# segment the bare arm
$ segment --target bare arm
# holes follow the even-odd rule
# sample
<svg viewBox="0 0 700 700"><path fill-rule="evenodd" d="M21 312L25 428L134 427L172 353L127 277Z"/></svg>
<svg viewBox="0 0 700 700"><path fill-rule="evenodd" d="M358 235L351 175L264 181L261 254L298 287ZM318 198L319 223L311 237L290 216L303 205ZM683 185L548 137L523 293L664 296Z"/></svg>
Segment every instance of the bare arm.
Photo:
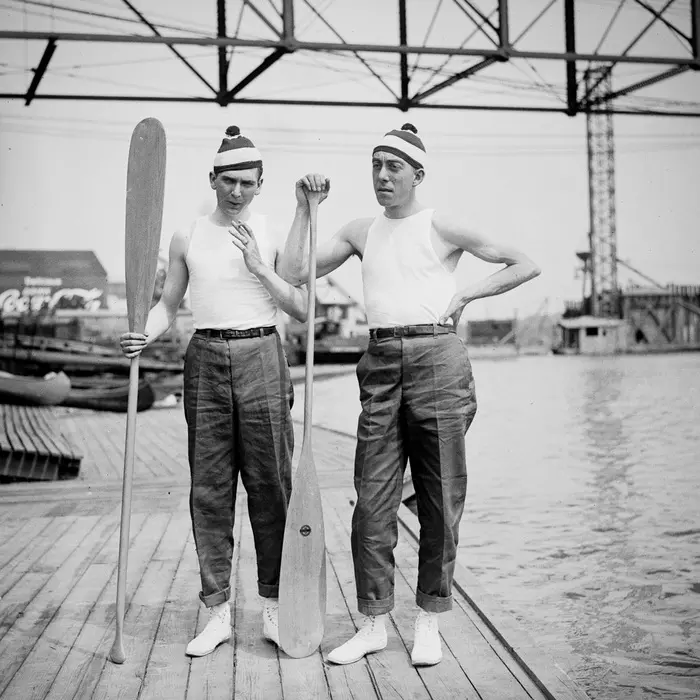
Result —
<svg viewBox="0 0 700 700"><path fill-rule="evenodd" d="M281 309L299 321L305 321L307 313L308 303L307 297L302 288L295 287L284 280L274 270L264 265L262 268L254 273L276 302Z"/></svg>
<svg viewBox="0 0 700 700"><path fill-rule="evenodd" d="M307 296L299 289L281 278L276 271L280 251L276 252L275 270L271 268L262 260L253 230L243 222L234 223L230 231L234 245L242 251L245 263L251 273L255 275L283 311L300 321L304 321L306 317L308 304Z"/></svg>
<svg viewBox="0 0 700 700"><path fill-rule="evenodd" d="M125 333L120 338L120 343L123 353L128 357L135 357L145 348L166 332L173 322L186 291L189 280L189 275L185 260L188 242L188 236L185 232L177 231L171 240L169 252L169 266L162 294L158 302L149 312L144 335L136 333Z"/></svg>
<svg viewBox="0 0 700 700"><path fill-rule="evenodd" d="M296 190L297 207L284 249L278 261L278 272L283 279L296 286L308 282L308 245L309 209L306 192L315 192L319 194L319 204L327 197L331 182L321 174L309 174L297 181ZM352 232L348 225L339 231L331 240L319 245L316 252L317 268L316 277L321 277L331 272L357 252L352 240Z"/></svg>
<svg viewBox="0 0 700 700"><path fill-rule="evenodd" d="M308 282L309 277L308 254L308 236L300 232L295 232L292 227L280 260L280 274L292 284L299 285ZM336 233L332 239L319 245L316 251L316 278L321 277L333 271L356 253L355 247L350 240L354 222L351 222Z"/></svg>
<svg viewBox="0 0 700 700"><path fill-rule="evenodd" d="M513 247L496 243L477 233L468 230L461 225L436 216L433 221L437 233L443 242L457 251L467 252L484 261L497 264L502 262L503 267L484 279L468 285L458 291L440 320L443 324L450 317L456 326L464 308L468 303L477 299L498 295L508 291L538 276L541 272L539 267L525 254Z"/></svg>

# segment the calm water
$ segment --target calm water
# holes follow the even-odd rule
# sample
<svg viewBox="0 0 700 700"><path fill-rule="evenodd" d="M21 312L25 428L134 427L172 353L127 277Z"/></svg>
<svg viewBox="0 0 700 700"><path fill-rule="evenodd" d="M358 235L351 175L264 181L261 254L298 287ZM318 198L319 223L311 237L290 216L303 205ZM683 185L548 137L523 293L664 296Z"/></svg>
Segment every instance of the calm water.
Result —
<svg viewBox="0 0 700 700"><path fill-rule="evenodd" d="M460 560L545 649L596 700L635 698L700 698L700 354L592 358L544 356L499 360L473 360L480 409L467 438L469 478L468 502L461 528ZM354 434L358 409L358 392L354 374L316 384L316 423ZM294 412L301 418L303 403L300 390Z"/></svg>

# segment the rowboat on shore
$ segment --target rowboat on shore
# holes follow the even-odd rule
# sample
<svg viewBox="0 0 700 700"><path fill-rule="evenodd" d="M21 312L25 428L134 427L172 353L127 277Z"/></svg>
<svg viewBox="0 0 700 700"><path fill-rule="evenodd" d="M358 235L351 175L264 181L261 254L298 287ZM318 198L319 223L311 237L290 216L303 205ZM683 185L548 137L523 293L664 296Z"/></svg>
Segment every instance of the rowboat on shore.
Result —
<svg viewBox="0 0 700 700"><path fill-rule="evenodd" d="M18 375L0 371L0 403L6 404L35 405L55 405L61 403L71 391L71 382L67 375L62 372L57 373L53 372L47 374L42 377Z"/></svg>
<svg viewBox="0 0 700 700"><path fill-rule="evenodd" d="M72 387L70 391L60 405L78 408L116 412L126 412L128 404L129 380L119 380L111 382L99 382L91 386L76 380L76 385ZM138 388L137 411L143 411L151 408L155 400L155 393L149 381L141 378Z"/></svg>

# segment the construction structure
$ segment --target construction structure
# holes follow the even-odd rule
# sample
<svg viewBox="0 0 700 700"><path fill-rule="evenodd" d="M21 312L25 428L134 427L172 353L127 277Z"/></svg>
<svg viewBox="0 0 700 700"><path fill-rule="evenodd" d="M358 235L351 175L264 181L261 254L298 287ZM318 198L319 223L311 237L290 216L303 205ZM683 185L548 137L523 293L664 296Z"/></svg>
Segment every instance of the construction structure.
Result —
<svg viewBox="0 0 700 700"><path fill-rule="evenodd" d="M213 0L197 3L167 3L168 16L163 19L163 6L147 0L111 0L99 13L72 0L62 2L15 2L4 15L4 27L0 32L0 59L9 69L0 76L0 97L31 103L38 100L84 100L198 103L225 106L240 104L307 105L449 109L560 112L572 116L594 110L598 113L700 116L700 104L690 101L670 101L648 94L648 88L700 69L700 0L636 0L591 4L591 0L541 0L525 3L496 0L449 0L378 2L360 0L350 2L324 3L314 0ZM178 92L162 93L163 59L171 56L178 71ZM109 64L99 59L88 63L80 48L86 44L101 48ZM367 77L353 86L338 78L339 66ZM336 79L319 91L312 74L317 72ZM292 75L294 98L279 97L280 88ZM76 79L98 82L96 90L74 90ZM308 85L298 85L299 65L307 66ZM585 79L593 68L604 72L592 81ZM26 51L24 71L17 57L23 47ZM481 95L468 94L463 88L479 86ZM613 90L608 79L614 71L619 87ZM63 65L55 66L54 54L65 56ZM484 86L498 84L498 91L484 91ZM116 85L109 79L116 75L122 78ZM101 31L80 31L86 26Z"/></svg>
<svg viewBox="0 0 700 700"><path fill-rule="evenodd" d="M618 315L617 242L615 199L615 171L613 118L610 113L597 111L597 104L592 105L586 116L589 181L589 272L591 283L591 312L593 316L609 318ZM608 67L588 69L585 75L587 90L593 101L611 93L611 71Z"/></svg>
<svg viewBox="0 0 700 700"><path fill-rule="evenodd" d="M670 285L666 287L645 287L631 288L624 291L621 299L622 316L628 325L630 338L628 348L640 351L658 349L663 350L700 349L700 286L680 285Z"/></svg>
<svg viewBox="0 0 700 700"><path fill-rule="evenodd" d="M400 0L382 3L366 0L339 2L312 0L215 0L199 3L167 3L168 16L149 0L113 0L100 12L70 0L62 2L15 2L0 33L0 61L11 69L0 75L0 98L31 104L38 100L125 101L212 104L224 107L249 104L415 109L547 112L586 116L589 177L589 249L580 256L589 286L580 306L579 316L611 320L640 309L620 292L618 281L613 115L700 117L700 101L666 97L663 92L668 83L687 86L686 95L700 87L700 0L541 0L517 3L506 0ZM163 59L168 58L178 89L165 95L162 89ZM674 293L654 296L679 298L685 315L693 315L698 304L694 296ZM100 47L108 61L86 61L81 46ZM648 299L643 303L649 318L660 317L656 302ZM98 86L75 91L76 80L82 78ZM18 45L25 50L24 66L16 60ZM582 332L594 338L590 319ZM695 337L690 325L678 337ZM65 57L62 65L56 65L56 52Z"/></svg>
<svg viewBox="0 0 700 700"><path fill-rule="evenodd" d="M618 258L615 194L615 148L612 113L598 109L607 102L606 97L612 95L612 66L591 66L584 75L590 108L586 115L589 187L589 249L576 253L582 265L583 288L581 303L569 305L565 317L559 323L559 337L554 351L564 354L613 354L621 352L700 349L698 287L673 285L665 287ZM626 290L621 289L618 280L618 265L623 265L653 286L649 287L634 286Z"/></svg>
<svg viewBox="0 0 700 700"><path fill-rule="evenodd" d="M583 281L581 301L567 304L564 316L558 324L558 336L554 341L554 351L559 354L611 354L637 352L700 350L700 285L663 285L618 257L615 200L615 153L612 114L597 112L595 104L602 104L594 99L594 105L587 115L587 131L589 178L589 249L575 253L581 264L580 270ZM611 94L610 70L606 68L593 68L585 73L589 94ZM646 282L646 286L635 284L622 290L618 281L618 269L621 265Z"/></svg>
<svg viewBox="0 0 700 700"><path fill-rule="evenodd" d="M670 285L666 287L642 286L632 287L619 291L620 316L602 317L581 313L581 305L577 302L568 306L563 318L558 321L558 337L555 341L554 350L556 354L606 354L693 351L700 350L700 285Z"/></svg>

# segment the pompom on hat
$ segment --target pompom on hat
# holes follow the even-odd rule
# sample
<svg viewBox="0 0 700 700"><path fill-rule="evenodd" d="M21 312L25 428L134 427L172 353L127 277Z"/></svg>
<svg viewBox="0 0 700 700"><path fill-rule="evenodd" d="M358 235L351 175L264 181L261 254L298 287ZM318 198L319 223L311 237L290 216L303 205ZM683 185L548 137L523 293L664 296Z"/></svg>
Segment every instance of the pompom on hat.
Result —
<svg viewBox="0 0 700 700"><path fill-rule="evenodd" d="M230 125L226 130L226 136L222 141L214 160L213 171L215 175L225 171L234 170L243 170L258 167L262 168L262 156L250 139L241 135L239 127Z"/></svg>
<svg viewBox="0 0 700 700"><path fill-rule="evenodd" d="M381 141L373 150L373 155L379 151L388 152L401 158L415 168L425 170L425 165L427 160L427 156L424 144L418 135L416 127L409 123L405 123L400 130L393 130L386 133Z"/></svg>

